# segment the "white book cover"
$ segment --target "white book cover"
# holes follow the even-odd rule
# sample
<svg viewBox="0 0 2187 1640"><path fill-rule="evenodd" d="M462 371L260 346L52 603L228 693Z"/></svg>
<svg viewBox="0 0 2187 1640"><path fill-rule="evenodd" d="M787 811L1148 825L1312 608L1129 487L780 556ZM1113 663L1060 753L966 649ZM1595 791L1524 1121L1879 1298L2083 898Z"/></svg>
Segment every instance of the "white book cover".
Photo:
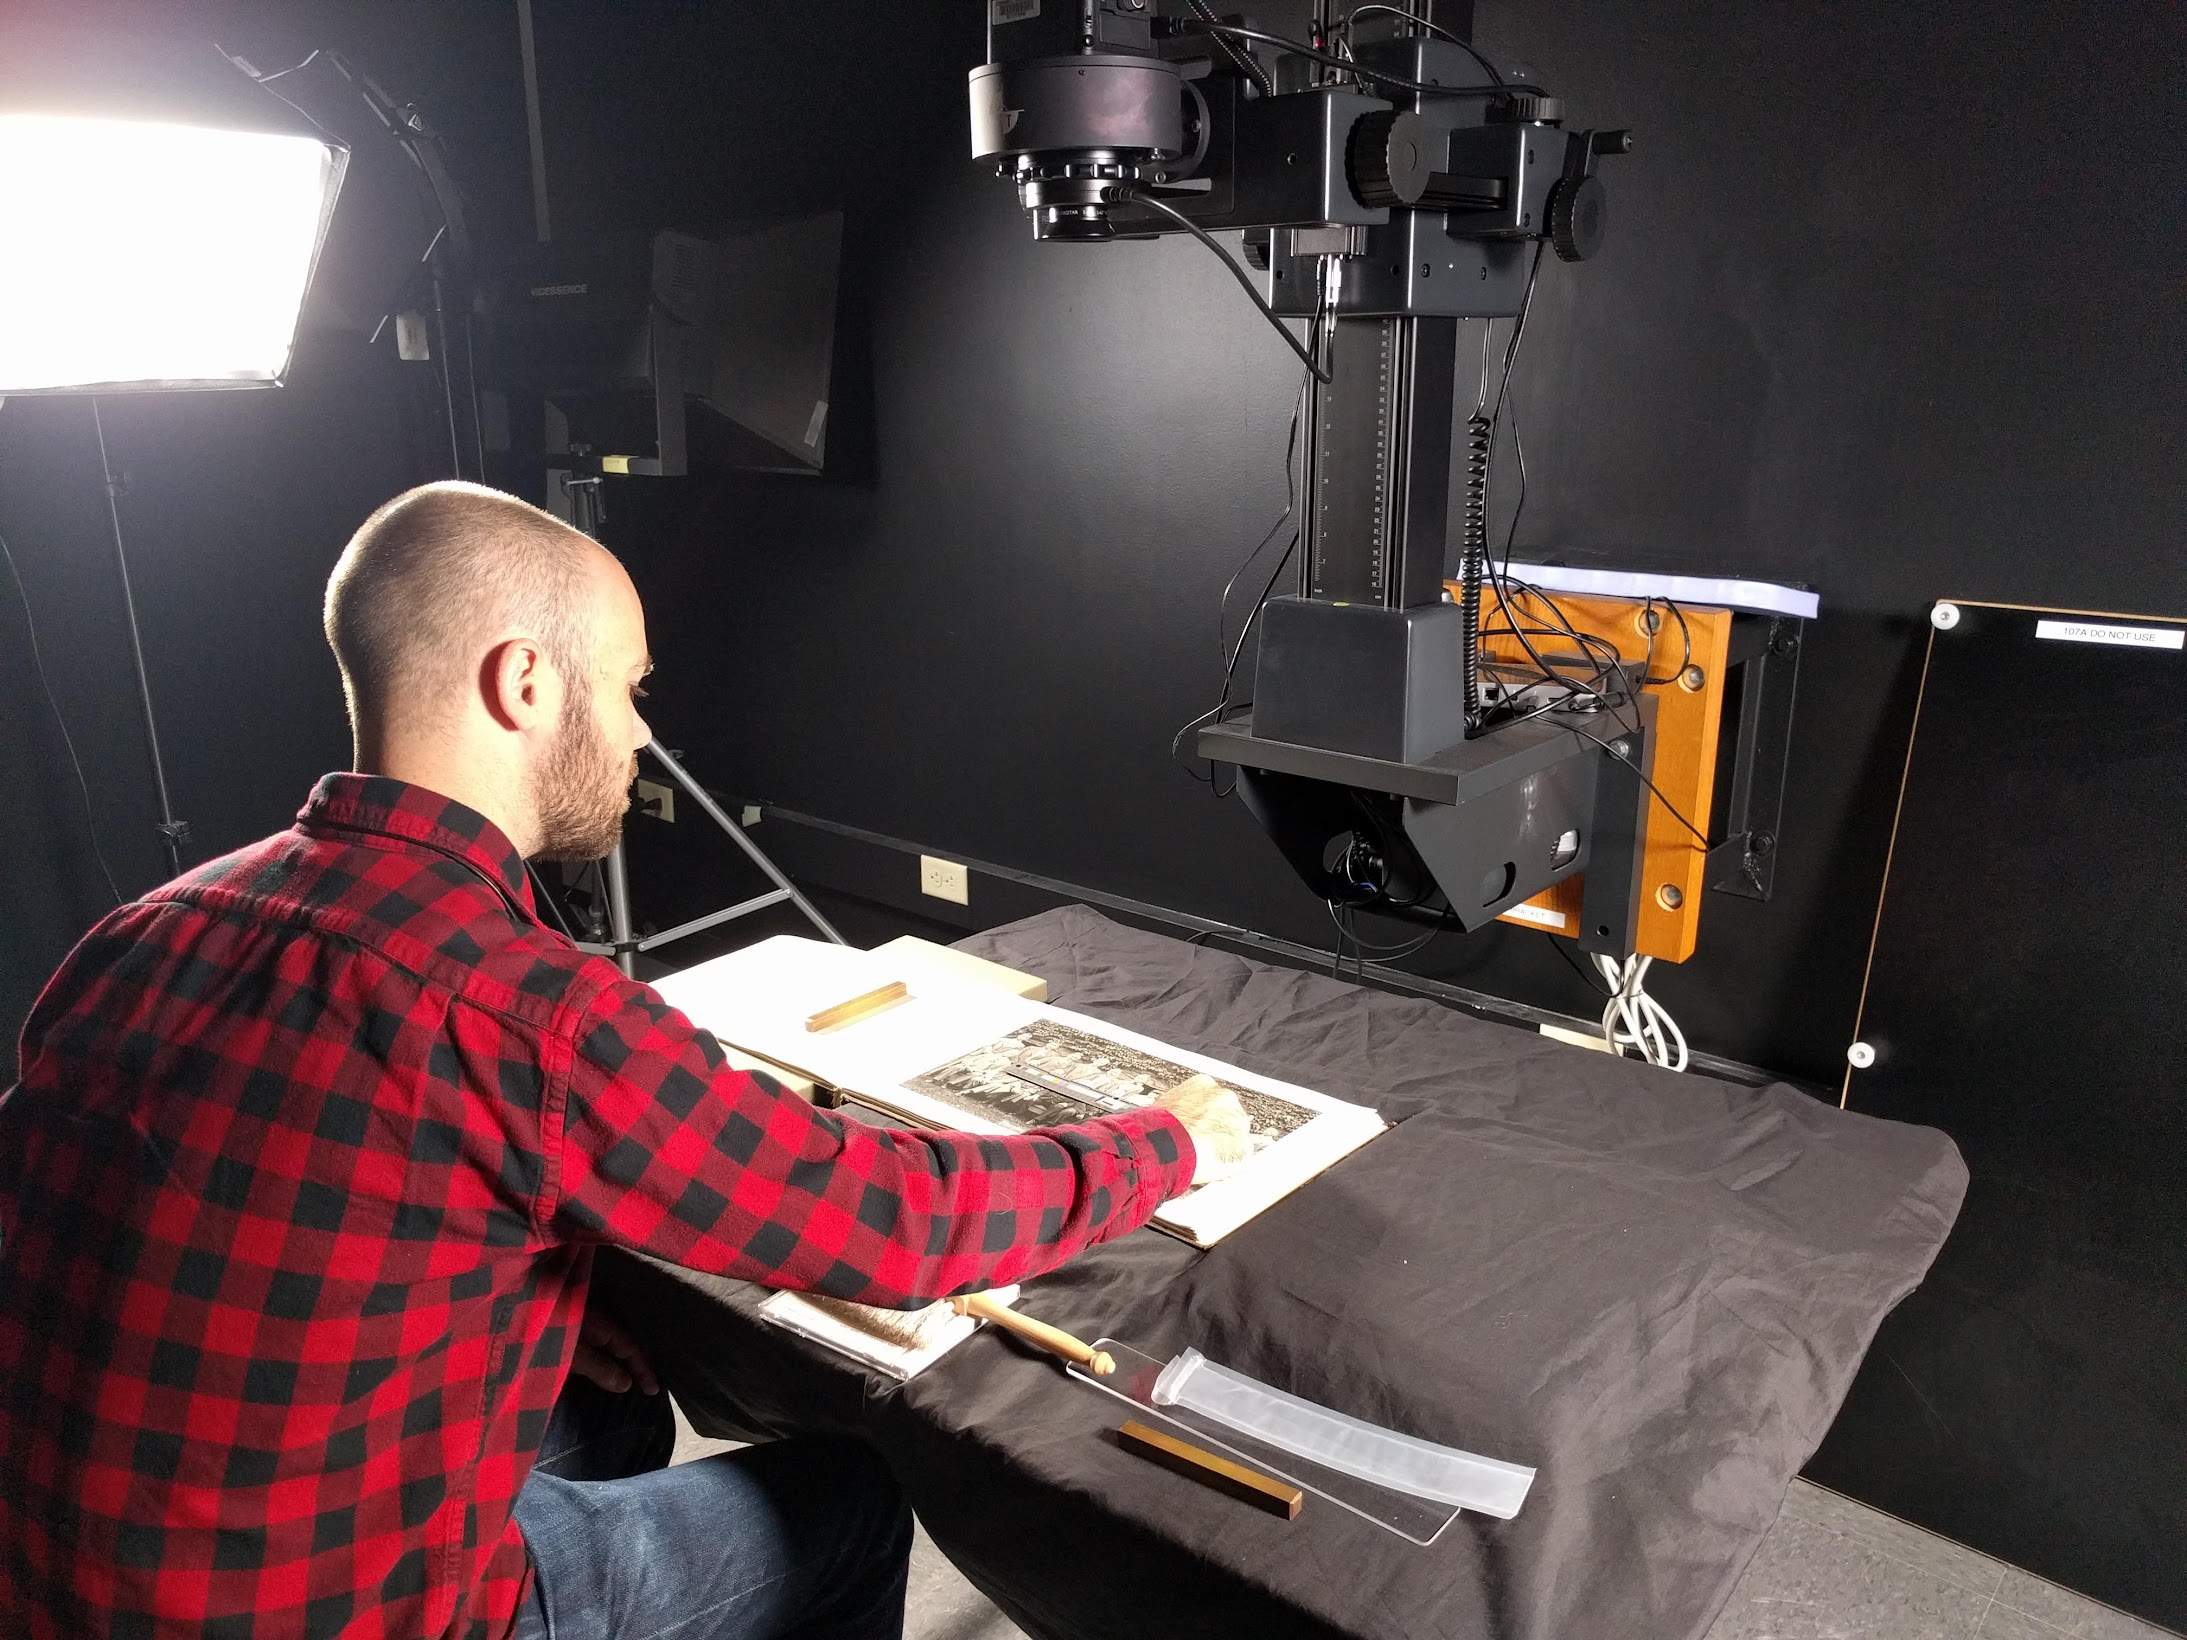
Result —
<svg viewBox="0 0 2187 1640"><path fill-rule="evenodd" d="M945 1300L914 1311L894 1311L788 1290L778 1290L758 1307L762 1319L828 1347L903 1383L928 1368L985 1324L979 1317L957 1314ZM991 1290L991 1296L1004 1305L1014 1305L1020 1289L1014 1285Z"/></svg>
<svg viewBox="0 0 2187 1640"><path fill-rule="evenodd" d="M793 936L778 936L659 981L662 997L725 1044L775 1062L917 1126L994 1135L1068 1124L1140 1106L1193 1073L1207 1073L1237 1094L1249 1113L1251 1135L1247 1160L1226 1176L1165 1203L1154 1224L1199 1246L1209 1246L1380 1133L1385 1126L1373 1110L1138 1035L1115 1025L890 956ZM810 1016L896 982L908 985L909 998L831 1030L809 1031Z"/></svg>

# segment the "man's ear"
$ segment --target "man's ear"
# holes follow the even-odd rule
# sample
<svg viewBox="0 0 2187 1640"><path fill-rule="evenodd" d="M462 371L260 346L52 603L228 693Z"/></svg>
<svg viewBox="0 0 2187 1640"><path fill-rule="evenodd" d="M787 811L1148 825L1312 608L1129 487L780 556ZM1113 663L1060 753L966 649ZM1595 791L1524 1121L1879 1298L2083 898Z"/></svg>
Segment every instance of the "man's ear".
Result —
<svg viewBox="0 0 2187 1640"><path fill-rule="evenodd" d="M554 722L559 714L561 682L538 640L520 637L504 641L490 650L481 663L480 688L487 710L502 727L518 732L531 730Z"/></svg>

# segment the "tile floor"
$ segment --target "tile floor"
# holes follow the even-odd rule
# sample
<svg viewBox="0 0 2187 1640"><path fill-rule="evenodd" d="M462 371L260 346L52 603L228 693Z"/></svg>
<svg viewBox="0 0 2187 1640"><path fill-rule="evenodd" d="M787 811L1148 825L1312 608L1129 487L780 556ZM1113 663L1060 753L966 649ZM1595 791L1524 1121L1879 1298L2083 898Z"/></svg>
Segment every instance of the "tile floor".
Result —
<svg viewBox="0 0 2187 1640"><path fill-rule="evenodd" d="M1710 1633L1707 1640L2167 1640L2167 1632L1803 1481L1795 1481L1780 1515ZM974 1589L921 1531L917 1534L912 1560L905 1640L1024 1640L1023 1633ZM679 1416L678 1462L723 1447L691 1433Z"/></svg>

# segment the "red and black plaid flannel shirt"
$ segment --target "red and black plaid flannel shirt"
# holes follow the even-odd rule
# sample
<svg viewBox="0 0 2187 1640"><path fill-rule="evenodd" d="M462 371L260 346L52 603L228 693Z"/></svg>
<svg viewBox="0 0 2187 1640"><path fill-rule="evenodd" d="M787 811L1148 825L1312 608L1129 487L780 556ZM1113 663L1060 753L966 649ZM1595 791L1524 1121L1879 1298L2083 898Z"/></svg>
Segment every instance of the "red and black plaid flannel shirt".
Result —
<svg viewBox="0 0 2187 1640"><path fill-rule="evenodd" d="M1012 1140L889 1132L849 1121L727 1067L710 1035L537 920L521 860L478 813L392 780L337 774L324 779L293 829L202 868L104 919L53 978L24 1029L20 1084L0 1097L0 1630L10 1635L489 1637L508 1630L529 1573L512 1511L569 1365L595 1243L617 1244L711 1271L888 1305L1030 1276L1140 1224L1190 1177L1192 1148L1173 1118L1155 1111Z"/></svg>

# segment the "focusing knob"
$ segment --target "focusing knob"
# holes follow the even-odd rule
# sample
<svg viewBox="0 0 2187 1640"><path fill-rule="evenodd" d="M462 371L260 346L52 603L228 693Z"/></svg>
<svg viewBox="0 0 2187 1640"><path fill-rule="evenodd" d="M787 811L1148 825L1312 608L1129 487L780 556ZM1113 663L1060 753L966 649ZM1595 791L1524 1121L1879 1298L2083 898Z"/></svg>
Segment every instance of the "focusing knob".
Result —
<svg viewBox="0 0 2187 1640"><path fill-rule="evenodd" d="M1348 147L1348 169L1354 193L1362 203L1376 209L1416 205L1424 195L1432 170L1429 127L1418 115L1406 111L1386 110L1362 116L1354 125Z"/></svg>
<svg viewBox="0 0 2187 1640"><path fill-rule="evenodd" d="M1548 212L1551 241L1560 259L1575 263L1592 257L1600 248L1606 232L1607 194L1598 177L1586 176L1561 180L1553 192Z"/></svg>
<svg viewBox="0 0 2187 1640"><path fill-rule="evenodd" d="M1515 91L1510 93L1504 104L1504 117L1510 121L1554 124L1562 121L1564 113L1561 101L1545 93L1526 91Z"/></svg>

